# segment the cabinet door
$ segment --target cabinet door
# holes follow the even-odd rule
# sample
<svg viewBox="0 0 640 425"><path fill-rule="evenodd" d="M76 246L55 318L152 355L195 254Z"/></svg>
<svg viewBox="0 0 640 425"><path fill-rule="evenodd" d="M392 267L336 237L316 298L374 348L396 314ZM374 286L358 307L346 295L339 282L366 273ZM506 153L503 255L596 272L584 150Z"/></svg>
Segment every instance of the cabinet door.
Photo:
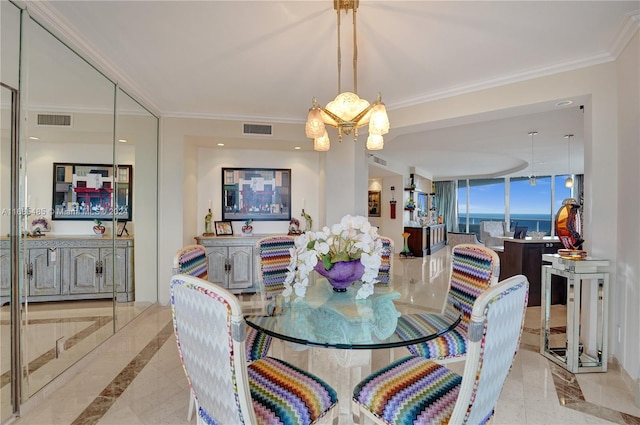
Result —
<svg viewBox="0 0 640 425"><path fill-rule="evenodd" d="M5 297L10 297L10 253L9 249L4 249L0 249L0 296Z"/></svg>
<svg viewBox="0 0 640 425"><path fill-rule="evenodd" d="M127 272L127 255L126 248L115 248L115 257L111 248L101 248L101 266L100 292L105 292L109 293L113 292L113 286L115 282L117 292L126 292ZM114 260L116 264L112 264Z"/></svg>
<svg viewBox="0 0 640 425"><path fill-rule="evenodd" d="M229 289L241 289L251 287L253 281L252 277L253 273L253 248L250 246L240 246L238 247L229 247L229 258L231 266L228 285Z"/></svg>
<svg viewBox="0 0 640 425"><path fill-rule="evenodd" d="M220 285L226 288L228 288L227 270L226 269L228 253L228 247L211 247L207 250L208 258L208 265L209 269L208 271L209 281Z"/></svg>
<svg viewBox="0 0 640 425"><path fill-rule="evenodd" d="M100 248L70 248L69 281L69 294L99 293L99 286L100 276L98 273L98 263L100 259Z"/></svg>
<svg viewBox="0 0 640 425"><path fill-rule="evenodd" d="M45 248L33 248L28 250L28 270L30 271L28 296L51 295L61 295L61 276L60 272L61 250L56 248L51 249Z"/></svg>

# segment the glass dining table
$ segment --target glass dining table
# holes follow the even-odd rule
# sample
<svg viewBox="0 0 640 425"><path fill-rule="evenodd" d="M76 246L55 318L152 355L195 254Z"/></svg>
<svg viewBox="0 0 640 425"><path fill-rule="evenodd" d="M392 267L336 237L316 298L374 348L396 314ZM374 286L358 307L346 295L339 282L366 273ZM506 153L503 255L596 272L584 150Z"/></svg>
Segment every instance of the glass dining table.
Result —
<svg viewBox="0 0 640 425"><path fill-rule="evenodd" d="M435 309L415 301L412 291L416 285L407 283L376 285L373 293L366 299L355 299L360 283L356 282L345 292L335 292L324 278L316 275L307 289L304 299L293 295L288 299L278 295L268 306L269 315L246 315L245 319L248 325L275 338L286 342L284 346L297 351L310 348L308 365L311 371L326 380L338 392L340 413L339 424L353 424L351 409L351 394L354 386L371 371L372 350L391 349L421 343L440 336L459 324L462 314L452 307L443 314L439 308Z"/></svg>

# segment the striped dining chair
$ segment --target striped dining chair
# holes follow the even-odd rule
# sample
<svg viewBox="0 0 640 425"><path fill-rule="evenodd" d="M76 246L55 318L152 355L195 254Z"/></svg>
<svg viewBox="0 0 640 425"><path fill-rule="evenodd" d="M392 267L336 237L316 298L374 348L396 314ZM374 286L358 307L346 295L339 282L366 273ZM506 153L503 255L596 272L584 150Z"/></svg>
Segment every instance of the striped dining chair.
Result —
<svg viewBox="0 0 640 425"><path fill-rule="evenodd" d="M495 407L519 347L527 304L529 283L525 276L518 275L507 279L483 292L475 301L471 314L468 336L468 354L462 375L458 375L443 365L419 356L409 356L396 361L384 368L369 375L356 385L353 392L353 407L360 412L360 424L364 423L365 415L376 423L385 425L432 424L487 424L493 416Z"/></svg>
<svg viewBox="0 0 640 425"><path fill-rule="evenodd" d="M338 401L336 391L318 377L284 361L269 357L265 357L247 364L244 345L247 328L240 303L236 296L224 288L193 276L179 274L172 277L170 285L170 294L174 329L178 350L185 374L196 400L198 424L235 424L268 425L277 423L287 425L307 425L319 423L332 423L334 411Z"/></svg>
<svg viewBox="0 0 640 425"><path fill-rule="evenodd" d="M407 347L411 354L435 360L441 363L463 360L467 352L467 334L474 302L478 296L491 286L498 282L500 266L499 258L496 252L482 245L470 244L460 244L453 247L452 253L450 283L447 299L442 314L459 316L461 310L462 316L459 326L439 337L429 341Z"/></svg>
<svg viewBox="0 0 640 425"><path fill-rule="evenodd" d="M377 236L382 241L382 245L383 251L381 257L381 265L379 270L378 279L379 284L389 284L390 282L393 270L392 271L393 261L394 247L394 243L392 239L384 236Z"/></svg>
<svg viewBox="0 0 640 425"><path fill-rule="evenodd" d="M259 239L256 243L258 266L258 285L261 297L262 305L265 307L267 315L273 312L272 304L268 302L284 290L284 282L288 268L291 256L289 249L294 247L294 243L295 237L287 235L276 235L266 237ZM247 338L247 361L253 361L266 356L271 345L272 338L264 333L249 327L252 331Z"/></svg>
<svg viewBox="0 0 640 425"><path fill-rule="evenodd" d="M290 250L295 248L295 236L285 235L275 235L262 238L256 242L256 247L258 252L259 270L259 286L261 295L264 302L272 299L284 290L284 283L290 262L291 258L291 254Z"/></svg>
<svg viewBox="0 0 640 425"><path fill-rule="evenodd" d="M182 247L175 255L173 261L173 274L186 274L206 280L208 279L208 259L205 246L195 244Z"/></svg>
<svg viewBox="0 0 640 425"><path fill-rule="evenodd" d="M184 274L197 277L208 281L208 257L205 246L195 244L181 248L175 255L173 261L173 274ZM266 355L268 351L271 341L271 337L250 327L247 327L245 349L247 363ZM191 420L196 405L193 391L191 391L188 411L187 416L187 420Z"/></svg>

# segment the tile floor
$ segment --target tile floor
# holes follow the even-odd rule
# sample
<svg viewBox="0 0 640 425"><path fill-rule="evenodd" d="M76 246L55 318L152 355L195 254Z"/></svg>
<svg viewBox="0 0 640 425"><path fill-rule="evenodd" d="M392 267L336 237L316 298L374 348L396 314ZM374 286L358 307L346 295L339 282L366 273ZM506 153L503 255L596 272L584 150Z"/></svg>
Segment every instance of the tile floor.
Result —
<svg viewBox="0 0 640 425"><path fill-rule="evenodd" d="M89 355L53 384L46 387L27 402L21 417L12 422L17 425L96 424L104 425L173 424L188 424L186 418L189 396L188 386L178 356L172 332L170 308L154 305ZM521 347L496 408L493 424L640 424L640 409L634 403L634 394L625 385L619 371L613 366L607 373L571 374L553 364L538 353L539 308L529 308ZM448 259L448 250L444 249L425 259L395 260L394 274L402 274L404 282L412 284L415 288L403 302L411 303L418 300L422 303L439 305L446 290ZM305 362L306 352L290 352L274 343L274 353L287 352L287 360ZM376 352L372 359L372 368L382 367L388 359L388 354ZM242 299L248 312L260 307L255 296L247 296ZM395 356L405 355L404 349L396 349ZM451 367L462 369L461 363Z"/></svg>

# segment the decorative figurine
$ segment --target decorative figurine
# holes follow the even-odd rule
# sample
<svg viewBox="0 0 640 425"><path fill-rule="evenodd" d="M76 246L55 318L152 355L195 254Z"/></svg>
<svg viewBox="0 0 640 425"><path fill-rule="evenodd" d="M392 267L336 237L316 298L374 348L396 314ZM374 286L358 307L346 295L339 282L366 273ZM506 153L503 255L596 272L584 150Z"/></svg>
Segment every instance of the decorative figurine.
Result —
<svg viewBox="0 0 640 425"><path fill-rule="evenodd" d="M242 234L247 236L252 234L253 229L252 224L253 219L248 219L247 221L246 219L244 226L242 226Z"/></svg>
<svg viewBox="0 0 640 425"><path fill-rule="evenodd" d="M211 224L212 226L212 213L210 207L205 217L205 231L203 235L204 236L213 236L212 229Z"/></svg>
<svg viewBox="0 0 640 425"><path fill-rule="evenodd" d="M409 250L408 245L408 238L410 237L410 233L406 232L405 231L402 235L404 239L404 246L402 251L400 252L399 256L402 258L414 258L414 257L413 253Z"/></svg>
<svg viewBox="0 0 640 425"><path fill-rule="evenodd" d="M313 220L312 219L310 215L306 213L304 209L303 208L301 214L305 220L306 223L305 228L305 232L307 231L311 231L312 229Z"/></svg>
<svg viewBox="0 0 640 425"><path fill-rule="evenodd" d="M302 233L300 229L300 222L297 218L293 217L292 217L290 221L288 232L288 235L298 235Z"/></svg>

